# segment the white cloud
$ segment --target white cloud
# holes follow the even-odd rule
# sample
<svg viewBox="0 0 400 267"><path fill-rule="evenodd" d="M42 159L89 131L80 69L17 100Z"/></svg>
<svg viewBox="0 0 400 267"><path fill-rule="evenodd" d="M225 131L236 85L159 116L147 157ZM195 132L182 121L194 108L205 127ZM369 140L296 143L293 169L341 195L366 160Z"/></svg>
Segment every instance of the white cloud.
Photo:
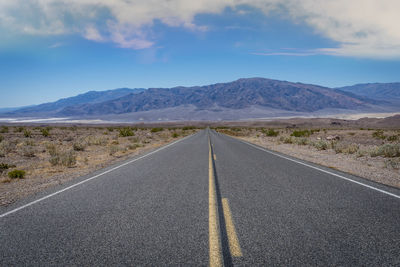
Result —
<svg viewBox="0 0 400 267"><path fill-rule="evenodd" d="M84 38L86 38L86 39L100 42L105 40L105 39L100 33L96 27L92 25L88 25L85 29L83 33Z"/></svg>
<svg viewBox="0 0 400 267"><path fill-rule="evenodd" d="M228 6L240 14L248 12L243 10L240 6L245 5L261 10L267 15L273 12L291 19L295 22L308 24L317 33L338 43L338 47L319 49L319 53L344 56L390 58L400 58L400 1L396 0L225 0L199 0L193 1L179 0L34 0L0 0L0 24L4 27L29 34L79 34L90 40L97 41L111 41L122 47L136 49L151 47L155 42L151 32L152 25L157 20L171 27L182 27L192 31L206 31L207 27L203 25L197 25L194 20L195 16L199 14L221 14Z"/></svg>

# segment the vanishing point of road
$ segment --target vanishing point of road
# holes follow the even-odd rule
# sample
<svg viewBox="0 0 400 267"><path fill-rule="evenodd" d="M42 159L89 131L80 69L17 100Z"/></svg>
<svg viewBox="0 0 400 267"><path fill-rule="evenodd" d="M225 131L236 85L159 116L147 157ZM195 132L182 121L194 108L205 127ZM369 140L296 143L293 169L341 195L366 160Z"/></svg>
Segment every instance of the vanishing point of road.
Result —
<svg viewBox="0 0 400 267"><path fill-rule="evenodd" d="M50 265L73 266L135 266L139 265L166 266L228 266L237 265L292 266L400 266L400 190L382 185L353 176L273 152L207 129L148 153L99 171L0 209L0 266L46 266Z"/></svg>

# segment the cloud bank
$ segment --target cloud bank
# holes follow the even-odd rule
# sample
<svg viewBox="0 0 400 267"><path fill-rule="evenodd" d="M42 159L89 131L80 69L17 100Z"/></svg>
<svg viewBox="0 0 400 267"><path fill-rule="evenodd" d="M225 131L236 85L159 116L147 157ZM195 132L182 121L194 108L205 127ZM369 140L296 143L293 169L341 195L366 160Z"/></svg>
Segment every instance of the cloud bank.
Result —
<svg viewBox="0 0 400 267"><path fill-rule="evenodd" d="M141 49L153 46L156 42L152 32L152 27L156 21L160 22L171 27L182 27L192 31L207 31L207 26L195 24L195 16L199 14L220 14L227 8L231 8L240 14L244 12L242 6L248 6L259 9L267 16L272 13L291 19L295 23L304 23L314 29L315 33L328 38L338 43L338 47L318 49L318 53L331 55L376 58L400 58L400 17L398 13L400 9L400 1L396 0L258 0L199 0L195 1L179 0L35 0L0 0L0 23L2 27L27 34L44 35L78 34L89 40L100 42L112 42L123 48Z"/></svg>

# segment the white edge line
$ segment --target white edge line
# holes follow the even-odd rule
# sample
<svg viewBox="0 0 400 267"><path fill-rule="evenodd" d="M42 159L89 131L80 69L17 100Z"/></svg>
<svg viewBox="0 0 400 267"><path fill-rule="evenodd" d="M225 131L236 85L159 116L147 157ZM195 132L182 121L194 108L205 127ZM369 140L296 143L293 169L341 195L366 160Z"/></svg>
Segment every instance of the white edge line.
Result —
<svg viewBox="0 0 400 267"><path fill-rule="evenodd" d="M354 183L368 188L388 195L396 198L400 199L400 196L386 191L366 184L356 181L341 175L322 169L308 164L279 154L268 150L245 141L235 138L234 139L239 141L243 143L256 148L263 151L274 155L288 160L308 167L315 169L320 171L337 177Z"/></svg>
<svg viewBox="0 0 400 267"><path fill-rule="evenodd" d="M113 168L96 175L91 177L72 185L60 190L48 195L38 199L26 204L14 209L4 213L0 215L0 219L6 216L11 214L28 207L44 200L52 197L63 192L85 183L89 181L111 172L122 167L139 160L151 155L164 149L184 140L190 137L196 135L194 134L193 134L176 141L175 141L149 153L124 163Z"/></svg>

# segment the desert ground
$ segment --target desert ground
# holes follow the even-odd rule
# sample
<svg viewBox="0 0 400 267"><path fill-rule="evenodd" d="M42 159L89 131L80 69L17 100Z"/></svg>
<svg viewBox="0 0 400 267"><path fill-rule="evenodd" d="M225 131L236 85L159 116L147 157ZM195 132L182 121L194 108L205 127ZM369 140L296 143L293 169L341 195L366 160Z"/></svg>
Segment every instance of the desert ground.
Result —
<svg viewBox="0 0 400 267"><path fill-rule="evenodd" d="M196 128L188 126L174 127L155 127L148 126L144 127L114 126L41 126L28 126L2 125L0 129L0 205L7 205L20 199L36 193L46 188L63 183L133 156L149 151L167 143L196 132Z"/></svg>

